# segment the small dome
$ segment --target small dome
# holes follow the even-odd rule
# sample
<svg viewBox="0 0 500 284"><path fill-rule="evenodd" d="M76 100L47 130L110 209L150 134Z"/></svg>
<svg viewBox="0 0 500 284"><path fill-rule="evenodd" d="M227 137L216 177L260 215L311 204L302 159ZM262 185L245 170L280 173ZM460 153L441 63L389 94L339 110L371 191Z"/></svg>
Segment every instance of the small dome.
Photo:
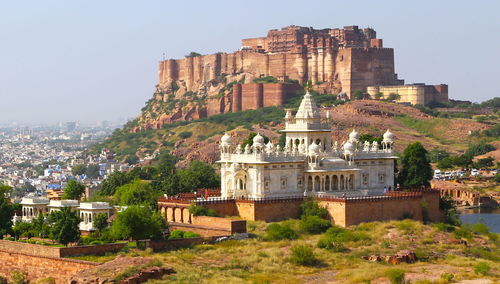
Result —
<svg viewBox="0 0 500 284"><path fill-rule="evenodd" d="M359 140L359 136L360 136L358 132L354 129L353 130L349 135L349 140L352 141L357 141Z"/></svg>
<svg viewBox="0 0 500 284"><path fill-rule="evenodd" d="M320 148L321 148L318 144L314 143L313 142L310 146L309 144L308 151L311 153L318 154L320 152Z"/></svg>
<svg viewBox="0 0 500 284"><path fill-rule="evenodd" d="M387 142L393 142L394 138L394 135L389 129L384 133L383 138L383 142L389 143Z"/></svg>
<svg viewBox="0 0 500 284"><path fill-rule="evenodd" d="M354 152L354 145L349 141L347 141L344 145L343 147L344 153L351 154Z"/></svg>
<svg viewBox="0 0 500 284"><path fill-rule="evenodd" d="M221 144L226 145L232 144L231 143L231 136L226 133L221 137Z"/></svg>
<svg viewBox="0 0 500 284"><path fill-rule="evenodd" d="M253 139L253 143L256 144L264 144L264 137L263 137L259 134L257 134Z"/></svg>

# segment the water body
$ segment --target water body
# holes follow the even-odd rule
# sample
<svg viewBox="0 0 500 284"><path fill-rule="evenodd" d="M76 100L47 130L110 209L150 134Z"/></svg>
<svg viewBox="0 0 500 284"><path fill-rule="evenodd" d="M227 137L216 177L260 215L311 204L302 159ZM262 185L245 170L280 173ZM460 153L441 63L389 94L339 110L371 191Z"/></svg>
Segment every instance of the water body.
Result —
<svg viewBox="0 0 500 284"><path fill-rule="evenodd" d="M476 208L474 209L465 209L459 211L460 215L460 219L463 223L474 224L481 222L488 226L490 231L496 233L500 233L500 208L490 209L484 209Z"/></svg>

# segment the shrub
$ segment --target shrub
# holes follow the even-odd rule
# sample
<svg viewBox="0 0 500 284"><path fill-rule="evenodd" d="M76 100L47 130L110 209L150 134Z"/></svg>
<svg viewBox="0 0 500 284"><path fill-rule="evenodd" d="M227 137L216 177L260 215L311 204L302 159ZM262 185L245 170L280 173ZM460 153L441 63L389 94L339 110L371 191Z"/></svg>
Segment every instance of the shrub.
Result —
<svg viewBox="0 0 500 284"><path fill-rule="evenodd" d="M218 217L218 216L217 212L213 209L206 208L202 206L196 205L195 206L194 204L189 206L189 212L195 216L203 216Z"/></svg>
<svg viewBox="0 0 500 284"><path fill-rule="evenodd" d="M170 234L169 239L176 239L193 238L200 237L200 235L191 231L185 231L177 230L173 230Z"/></svg>
<svg viewBox="0 0 500 284"><path fill-rule="evenodd" d="M0 284L8 284L7 279L4 277L0 276Z"/></svg>
<svg viewBox="0 0 500 284"><path fill-rule="evenodd" d="M296 245L291 248L291 252L292 252L290 260L293 263L297 265L311 266L315 265L318 261L315 256L313 251L312 248L306 245Z"/></svg>
<svg viewBox="0 0 500 284"><path fill-rule="evenodd" d="M483 223L480 222L475 224L472 227L472 231L475 233L486 235L490 234L489 233L489 229L488 226Z"/></svg>
<svg viewBox="0 0 500 284"><path fill-rule="evenodd" d="M440 278L449 283L450 282L452 282L454 278L454 274L450 273L444 273L442 274L441 274Z"/></svg>
<svg viewBox="0 0 500 284"><path fill-rule="evenodd" d="M308 198L300 205L301 211L301 217L310 216L316 216L322 218L326 218L328 214L328 212L326 208L320 207L317 201L312 198Z"/></svg>
<svg viewBox="0 0 500 284"><path fill-rule="evenodd" d="M183 139L186 139L192 136L192 132L186 131L179 133L179 137Z"/></svg>
<svg viewBox="0 0 500 284"><path fill-rule="evenodd" d="M266 240L274 241L278 240L289 239L287 240L297 239L298 237L297 233L287 224L279 225L281 224L276 223L272 223L266 228L266 232L264 238Z"/></svg>
<svg viewBox="0 0 500 284"><path fill-rule="evenodd" d="M408 219L404 219L406 220L401 221L396 224L396 228L400 231L406 234L411 234L415 232L416 228L416 222L412 220Z"/></svg>
<svg viewBox="0 0 500 284"><path fill-rule="evenodd" d="M17 284L23 284L28 283L26 278L26 274L24 272L20 271L14 271L11 273L11 277L12 283Z"/></svg>
<svg viewBox="0 0 500 284"><path fill-rule="evenodd" d="M457 239L461 239L463 238L469 240L473 239L472 238L472 233L468 230L466 228L460 227L454 231L454 235Z"/></svg>
<svg viewBox="0 0 500 284"><path fill-rule="evenodd" d="M479 274L486 275L489 273L490 267L486 262L480 262L474 266L474 269L475 273Z"/></svg>
<svg viewBox="0 0 500 284"><path fill-rule="evenodd" d="M300 223L300 227L301 231L311 234L317 234L325 232L327 229L331 227L331 222L327 220L321 218L317 216L306 216L301 219Z"/></svg>
<svg viewBox="0 0 500 284"><path fill-rule="evenodd" d="M440 231L445 232L453 232L455 229L455 227L451 225L444 223L435 223L433 226Z"/></svg>
<svg viewBox="0 0 500 284"><path fill-rule="evenodd" d="M386 275L392 284L402 284L406 281L404 281L405 277L405 272L404 270L396 269L390 269L386 271Z"/></svg>
<svg viewBox="0 0 500 284"><path fill-rule="evenodd" d="M333 251L338 252L345 250L344 243L349 242L354 242L370 240L371 238L364 232L352 231L335 226L333 226L327 230L325 234L318 242L318 247L328 249Z"/></svg>

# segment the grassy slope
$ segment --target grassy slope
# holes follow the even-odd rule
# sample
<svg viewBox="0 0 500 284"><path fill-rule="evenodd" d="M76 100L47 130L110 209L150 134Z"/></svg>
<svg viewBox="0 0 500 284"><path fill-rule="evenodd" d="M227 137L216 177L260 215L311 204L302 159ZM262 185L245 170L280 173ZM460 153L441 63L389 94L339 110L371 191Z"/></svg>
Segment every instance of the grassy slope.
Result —
<svg viewBox="0 0 500 284"><path fill-rule="evenodd" d="M134 256L150 254L178 272L161 281L153 281L149 283L163 283L166 279L171 283L321 283L333 280L338 283L357 283L369 280L384 280L387 270L395 268L405 270L407 279L416 280L438 280L443 273L452 273L455 280L483 278L496 279L499 275L498 243L482 235L476 235L468 241L468 245L442 243L454 238L452 233L442 232L433 227L409 220L402 221L380 222L368 223L351 227L351 230L363 232L370 236L371 240L345 243L349 251L339 253L317 248L316 244L321 235L302 235L299 240L287 241L265 241L261 240L266 224L262 222L249 222L249 230L259 237L242 241L228 241L212 245L204 245L158 253L131 251L125 254ZM363 260L362 256L373 254L393 254L402 249L410 249L417 252L417 256L425 260L412 264L391 265L383 263L375 263ZM298 244L305 244L313 247L320 264L314 267L307 267L295 265L289 262L290 248ZM488 275L479 275L474 272L474 266L481 262L489 263L491 269ZM109 261L110 255L101 257L80 257L84 259L96 261ZM297 228L297 220L283 221L290 223ZM478 247L484 248L478 251Z"/></svg>
<svg viewBox="0 0 500 284"><path fill-rule="evenodd" d="M440 118L428 116L413 108L386 102L364 101L354 101L338 107L322 108L323 116L327 109L332 113L332 128L339 130L333 133L341 142L353 128L356 128L359 132L380 135L388 128L396 134L397 140L396 148L399 152L410 143L416 141L422 142L427 149L438 148L453 152L463 152L469 143L475 141L476 137L470 136L468 131L488 129L491 125L479 123L471 119L455 118ZM278 136L278 130L283 129L283 122L284 112L282 108L272 107L258 110L222 114L194 121L174 123L157 130L148 130L136 133L129 133L127 128L118 130L110 137L103 142L93 146L91 152L98 152L102 147L114 149L120 159L138 152L141 157L158 149L164 149L173 150L176 142L180 140L179 134L183 132L192 132L191 137L186 139L180 148L186 148L180 152L187 153L194 147L199 147L199 143L212 143L222 135L224 131L236 129L259 130L268 128L268 134L273 131ZM381 113L373 113L365 112L366 109ZM361 110L357 113L352 114L352 109Z"/></svg>

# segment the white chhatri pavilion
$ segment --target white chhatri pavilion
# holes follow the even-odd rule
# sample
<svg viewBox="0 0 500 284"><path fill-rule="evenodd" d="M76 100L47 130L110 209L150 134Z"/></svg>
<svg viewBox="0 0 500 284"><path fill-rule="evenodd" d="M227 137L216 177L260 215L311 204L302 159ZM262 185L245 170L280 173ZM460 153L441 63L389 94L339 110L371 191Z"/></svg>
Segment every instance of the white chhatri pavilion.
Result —
<svg viewBox="0 0 500 284"><path fill-rule="evenodd" d="M96 216L97 215L102 213L107 214L108 218L109 218L111 208L107 202L82 202L78 208L80 215L81 221L79 227L81 231L94 231L95 229L93 222Z"/></svg>
<svg viewBox="0 0 500 284"><path fill-rule="evenodd" d="M285 122L286 144L283 149L271 142L264 144L264 138L259 134L254 137L252 146L247 145L243 150L240 145L233 147L231 136L226 133L221 139L221 158L219 162L221 166L221 191L222 197L229 198L235 197L252 198L287 197L324 194L339 195L368 195L381 193L385 187L394 187L394 161L397 157L393 153L394 136L388 129L383 136L382 146L375 142L359 142L359 133L354 130L350 133L348 140L339 145L337 141L333 141L329 126L321 122L320 112L311 95L307 91L294 118L290 111L286 111Z"/></svg>

